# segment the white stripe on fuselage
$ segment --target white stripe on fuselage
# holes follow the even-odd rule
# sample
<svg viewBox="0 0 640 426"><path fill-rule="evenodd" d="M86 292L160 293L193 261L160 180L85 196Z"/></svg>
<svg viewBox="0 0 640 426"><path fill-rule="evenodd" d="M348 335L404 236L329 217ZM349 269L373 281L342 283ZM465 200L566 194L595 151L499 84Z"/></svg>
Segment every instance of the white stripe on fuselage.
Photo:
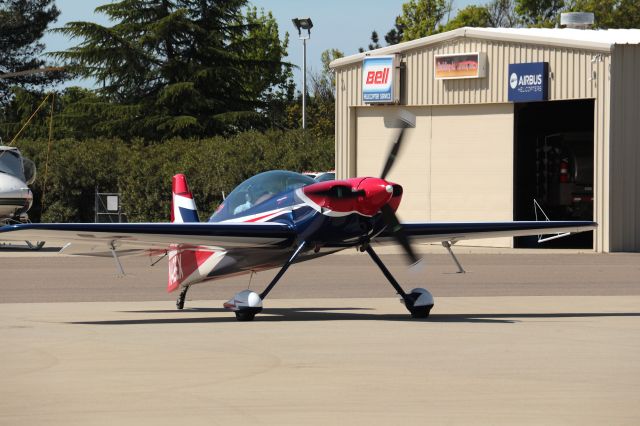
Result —
<svg viewBox="0 0 640 426"><path fill-rule="evenodd" d="M300 198L303 202L295 205L254 214L225 220L219 223L245 223L249 222L254 223L258 223L267 222L283 214L286 214L302 207L309 207L326 216L333 217L341 217L348 216L352 214L356 214L367 217L371 217L374 215L365 215L355 210L344 212L334 211L320 206L303 193L302 187L294 191L295 195Z"/></svg>
<svg viewBox="0 0 640 426"><path fill-rule="evenodd" d="M244 222L259 223L266 222L279 216L283 214L289 213L299 208L307 206L306 204L303 203L292 206L289 206L269 211L265 211L255 214L247 216L225 220L219 223L239 223L237 222L246 223Z"/></svg>
<svg viewBox="0 0 640 426"><path fill-rule="evenodd" d="M296 189L296 195L306 203L310 207L326 216L333 217L341 217L348 216L352 214L357 214L361 216L367 217L371 217L374 215L365 215L360 212L355 210L344 212L335 211L322 207L317 204L311 199L303 192L302 188Z"/></svg>
<svg viewBox="0 0 640 426"><path fill-rule="evenodd" d="M218 264L224 257L226 255L226 251L214 251L212 255L208 258L192 272L189 276L185 277L180 277L179 281L178 281L181 286L185 286L203 281L215 268ZM175 255L180 256L177 252Z"/></svg>

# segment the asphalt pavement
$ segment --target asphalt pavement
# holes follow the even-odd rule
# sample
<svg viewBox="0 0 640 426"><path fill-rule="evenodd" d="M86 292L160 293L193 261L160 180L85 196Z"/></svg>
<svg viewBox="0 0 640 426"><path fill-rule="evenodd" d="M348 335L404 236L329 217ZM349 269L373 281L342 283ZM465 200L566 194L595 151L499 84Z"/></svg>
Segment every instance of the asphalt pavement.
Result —
<svg viewBox="0 0 640 426"><path fill-rule="evenodd" d="M409 269L400 254L380 254L383 260L405 289L425 287L436 296L504 296L603 295L640 295L640 253L620 253L610 254L518 251L514 250L474 253L461 248L458 257L467 272L463 274L457 273L457 268L443 248L430 247L420 264ZM33 252L22 250L0 251L0 269L2 273L0 288L0 303L26 302L135 301L174 300L177 294L166 294L167 263L165 258L152 267L155 258L133 256L121 258L127 276L119 276L113 259L56 255L53 251ZM270 294L268 298L361 298L394 296L395 292L367 254L350 250L311 261L293 265ZM188 298L203 299L227 299L237 292L248 287L260 292L277 272L273 270L252 275L245 275L196 285L191 288Z"/></svg>

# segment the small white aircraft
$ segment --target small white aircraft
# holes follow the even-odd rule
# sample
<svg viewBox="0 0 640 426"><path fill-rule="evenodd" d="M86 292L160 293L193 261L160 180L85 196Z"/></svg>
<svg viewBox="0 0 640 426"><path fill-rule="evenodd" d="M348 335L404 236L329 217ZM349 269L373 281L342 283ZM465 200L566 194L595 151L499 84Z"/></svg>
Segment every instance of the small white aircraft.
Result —
<svg viewBox="0 0 640 426"><path fill-rule="evenodd" d="M20 223L29 223L29 218L27 212L31 207L33 203L33 195L29 186L36 180L36 168L34 163L29 159L22 156L18 148L7 146L0 146L0 225ZM44 241L31 242L32 241L25 241L29 249L39 249L43 247L45 243Z"/></svg>
<svg viewBox="0 0 640 426"><path fill-rule="evenodd" d="M11 222L28 222L27 212L33 204L33 194L29 187L35 180L36 176L36 169L34 163L30 160L22 156L18 148L7 146L0 146L0 222L10 223Z"/></svg>

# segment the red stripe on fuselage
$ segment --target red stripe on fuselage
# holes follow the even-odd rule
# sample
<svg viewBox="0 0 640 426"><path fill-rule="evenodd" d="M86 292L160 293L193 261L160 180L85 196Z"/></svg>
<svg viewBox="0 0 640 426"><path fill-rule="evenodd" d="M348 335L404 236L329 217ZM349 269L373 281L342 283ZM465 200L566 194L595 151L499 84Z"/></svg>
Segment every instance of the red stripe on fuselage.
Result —
<svg viewBox="0 0 640 426"><path fill-rule="evenodd" d="M265 214L265 215L253 218L250 219L245 221L247 223L252 222L256 222L260 220L270 216L278 212L272 212Z"/></svg>
<svg viewBox="0 0 640 426"><path fill-rule="evenodd" d="M167 291L170 292L174 291L179 288L182 283L188 278L206 261L215 253L212 251L190 250L184 250L180 248L175 248L169 251L169 266Z"/></svg>

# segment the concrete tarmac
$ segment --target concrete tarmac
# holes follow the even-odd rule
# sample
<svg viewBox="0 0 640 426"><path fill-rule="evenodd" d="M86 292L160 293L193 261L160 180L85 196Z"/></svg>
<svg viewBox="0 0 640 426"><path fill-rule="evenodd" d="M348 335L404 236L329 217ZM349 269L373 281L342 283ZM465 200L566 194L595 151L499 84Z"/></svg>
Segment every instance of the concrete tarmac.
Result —
<svg viewBox="0 0 640 426"><path fill-rule="evenodd" d="M436 296L621 295L640 295L640 253L621 253L611 254L513 251L473 253L467 248L457 248L458 256L468 273L458 274L455 265L442 247L432 247L417 267L408 268L402 255L381 253L381 257L398 280L406 289L426 287ZM176 294L166 294L167 263L165 258L153 267L148 266L155 260L142 256L125 257L121 259L127 276L119 278L113 259L57 255L51 252L0 251L0 303L29 302L102 301L128 301L175 300ZM284 298L389 297L395 295L394 291L367 254L350 250L311 261L293 265L270 294L271 299ZM248 287L261 292L275 274L275 269L250 276L245 275L193 286L189 291L189 299L228 299L237 292Z"/></svg>
<svg viewBox="0 0 640 426"><path fill-rule="evenodd" d="M512 253L459 255L469 273L459 275L447 255L430 254L422 271L407 271L398 255L383 256L403 284L431 288L438 298L429 320L411 320L380 273L365 255L338 255L293 266L265 304L267 309L251 323L237 323L233 315L221 309L222 300L248 285L247 276L193 288L185 311L173 310L174 294L165 296L166 264L147 269L145 259L131 258L124 261L133 276L116 280L112 260L38 256L0 257L0 337L4 345L0 355L0 425L185 424L507 424L640 424L640 254L524 254ZM250 284L261 290L272 274L261 273Z"/></svg>

